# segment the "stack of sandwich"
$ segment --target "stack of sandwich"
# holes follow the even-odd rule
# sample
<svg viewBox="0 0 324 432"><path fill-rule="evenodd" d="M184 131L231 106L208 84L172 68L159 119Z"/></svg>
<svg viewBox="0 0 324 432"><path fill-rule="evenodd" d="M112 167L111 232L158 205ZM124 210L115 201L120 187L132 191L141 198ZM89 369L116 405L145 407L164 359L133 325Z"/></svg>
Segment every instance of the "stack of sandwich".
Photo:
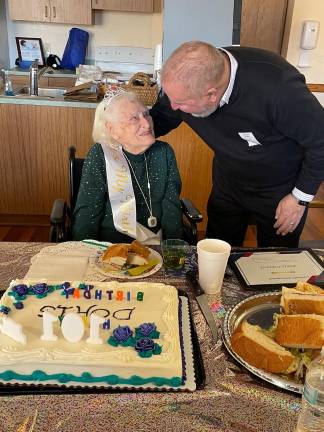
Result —
<svg viewBox="0 0 324 432"><path fill-rule="evenodd" d="M273 373L289 374L294 373L297 379L302 377L305 367L324 345L324 290L308 283L299 282L295 288L282 288L281 305L283 313L275 316L275 322L271 334L256 326L244 321L234 332L231 339L232 348L241 358L254 367Z"/></svg>
<svg viewBox="0 0 324 432"><path fill-rule="evenodd" d="M120 270L126 266L142 266L148 264L149 262L150 249L145 246L135 239L131 244L122 243L114 244L108 248L103 254L100 259L101 262L104 267Z"/></svg>

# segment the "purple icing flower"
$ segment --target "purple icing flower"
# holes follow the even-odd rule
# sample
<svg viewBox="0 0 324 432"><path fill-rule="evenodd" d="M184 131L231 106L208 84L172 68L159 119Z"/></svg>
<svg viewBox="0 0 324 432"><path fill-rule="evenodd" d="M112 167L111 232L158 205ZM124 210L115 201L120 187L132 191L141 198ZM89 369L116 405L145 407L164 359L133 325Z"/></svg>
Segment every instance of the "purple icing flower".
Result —
<svg viewBox="0 0 324 432"><path fill-rule="evenodd" d="M143 338L136 341L135 350L139 352L144 352L152 350L154 350L155 346L155 344L153 340L149 338Z"/></svg>
<svg viewBox="0 0 324 432"><path fill-rule="evenodd" d="M45 283L40 283L32 286L31 288L36 295L41 295L47 293L49 290L49 288L47 284Z"/></svg>
<svg viewBox="0 0 324 432"><path fill-rule="evenodd" d="M123 342L127 341L128 338L132 337L133 333L133 331L127 326L118 326L113 332L113 337L119 342Z"/></svg>
<svg viewBox="0 0 324 432"><path fill-rule="evenodd" d="M19 285L14 286L12 290L20 296L23 296L27 294L28 290L28 289L27 285L23 284L19 284Z"/></svg>
<svg viewBox="0 0 324 432"><path fill-rule="evenodd" d="M70 282L64 282L62 285L63 289L65 290L69 288L70 286Z"/></svg>
<svg viewBox="0 0 324 432"><path fill-rule="evenodd" d="M150 334L156 330L156 325L153 323L144 323L140 325L139 328L141 334L146 337L150 335Z"/></svg>

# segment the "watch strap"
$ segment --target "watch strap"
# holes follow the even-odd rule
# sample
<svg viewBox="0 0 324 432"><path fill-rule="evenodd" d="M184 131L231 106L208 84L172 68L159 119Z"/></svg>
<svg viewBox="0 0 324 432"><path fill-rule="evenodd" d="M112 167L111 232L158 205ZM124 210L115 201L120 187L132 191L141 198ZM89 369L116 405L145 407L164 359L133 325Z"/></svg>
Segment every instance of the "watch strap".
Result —
<svg viewBox="0 0 324 432"><path fill-rule="evenodd" d="M298 200L298 204L303 206L308 207L309 206L309 202L301 200Z"/></svg>

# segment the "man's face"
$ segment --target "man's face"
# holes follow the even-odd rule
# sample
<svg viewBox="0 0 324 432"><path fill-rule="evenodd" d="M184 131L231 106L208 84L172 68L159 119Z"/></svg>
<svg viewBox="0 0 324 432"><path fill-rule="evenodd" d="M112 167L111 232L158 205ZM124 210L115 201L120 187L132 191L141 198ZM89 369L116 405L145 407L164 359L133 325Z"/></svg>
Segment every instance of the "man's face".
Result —
<svg viewBox="0 0 324 432"><path fill-rule="evenodd" d="M196 117L206 117L213 113L217 108L222 95L219 95L216 89L213 88L205 91L200 97L189 96L186 90L180 84L176 83L163 83L163 89L167 95L170 101L171 106L173 110L180 110L186 113L191 114Z"/></svg>
<svg viewBox="0 0 324 432"><path fill-rule="evenodd" d="M125 100L118 108L118 120L114 121L110 126L110 133L113 138L122 145L123 148L131 153L136 154L143 152L155 142L152 119L149 114L148 110L140 103Z"/></svg>

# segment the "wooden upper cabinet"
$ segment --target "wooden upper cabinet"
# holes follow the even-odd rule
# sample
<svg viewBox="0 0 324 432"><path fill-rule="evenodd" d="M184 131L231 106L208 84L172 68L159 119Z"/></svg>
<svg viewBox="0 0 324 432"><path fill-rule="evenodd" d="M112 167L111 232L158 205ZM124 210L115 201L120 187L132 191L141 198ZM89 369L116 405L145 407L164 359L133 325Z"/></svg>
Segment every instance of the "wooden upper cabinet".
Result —
<svg viewBox="0 0 324 432"><path fill-rule="evenodd" d="M9 10L9 15L12 20L34 21L58 23L92 25L92 15L91 0L24 0L23 2L20 0L8 0Z"/></svg>
<svg viewBox="0 0 324 432"><path fill-rule="evenodd" d="M51 10L51 22L90 25L92 24L92 15L91 0L50 0Z"/></svg>
<svg viewBox="0 0 324 432"><path fill-rule="evenodd" d="M8 5L9 17L13 20L33 21L50 22L50 6L48 0L23 0L25 1L17 0L8 0Z"/></svg>
<svg viewBox="0 0 324 432"><path fill-rule="evenodd" d="M152 13L154 12L154 0L92 0L92 8L95 9L119 11L141 12Z"/></svg>

